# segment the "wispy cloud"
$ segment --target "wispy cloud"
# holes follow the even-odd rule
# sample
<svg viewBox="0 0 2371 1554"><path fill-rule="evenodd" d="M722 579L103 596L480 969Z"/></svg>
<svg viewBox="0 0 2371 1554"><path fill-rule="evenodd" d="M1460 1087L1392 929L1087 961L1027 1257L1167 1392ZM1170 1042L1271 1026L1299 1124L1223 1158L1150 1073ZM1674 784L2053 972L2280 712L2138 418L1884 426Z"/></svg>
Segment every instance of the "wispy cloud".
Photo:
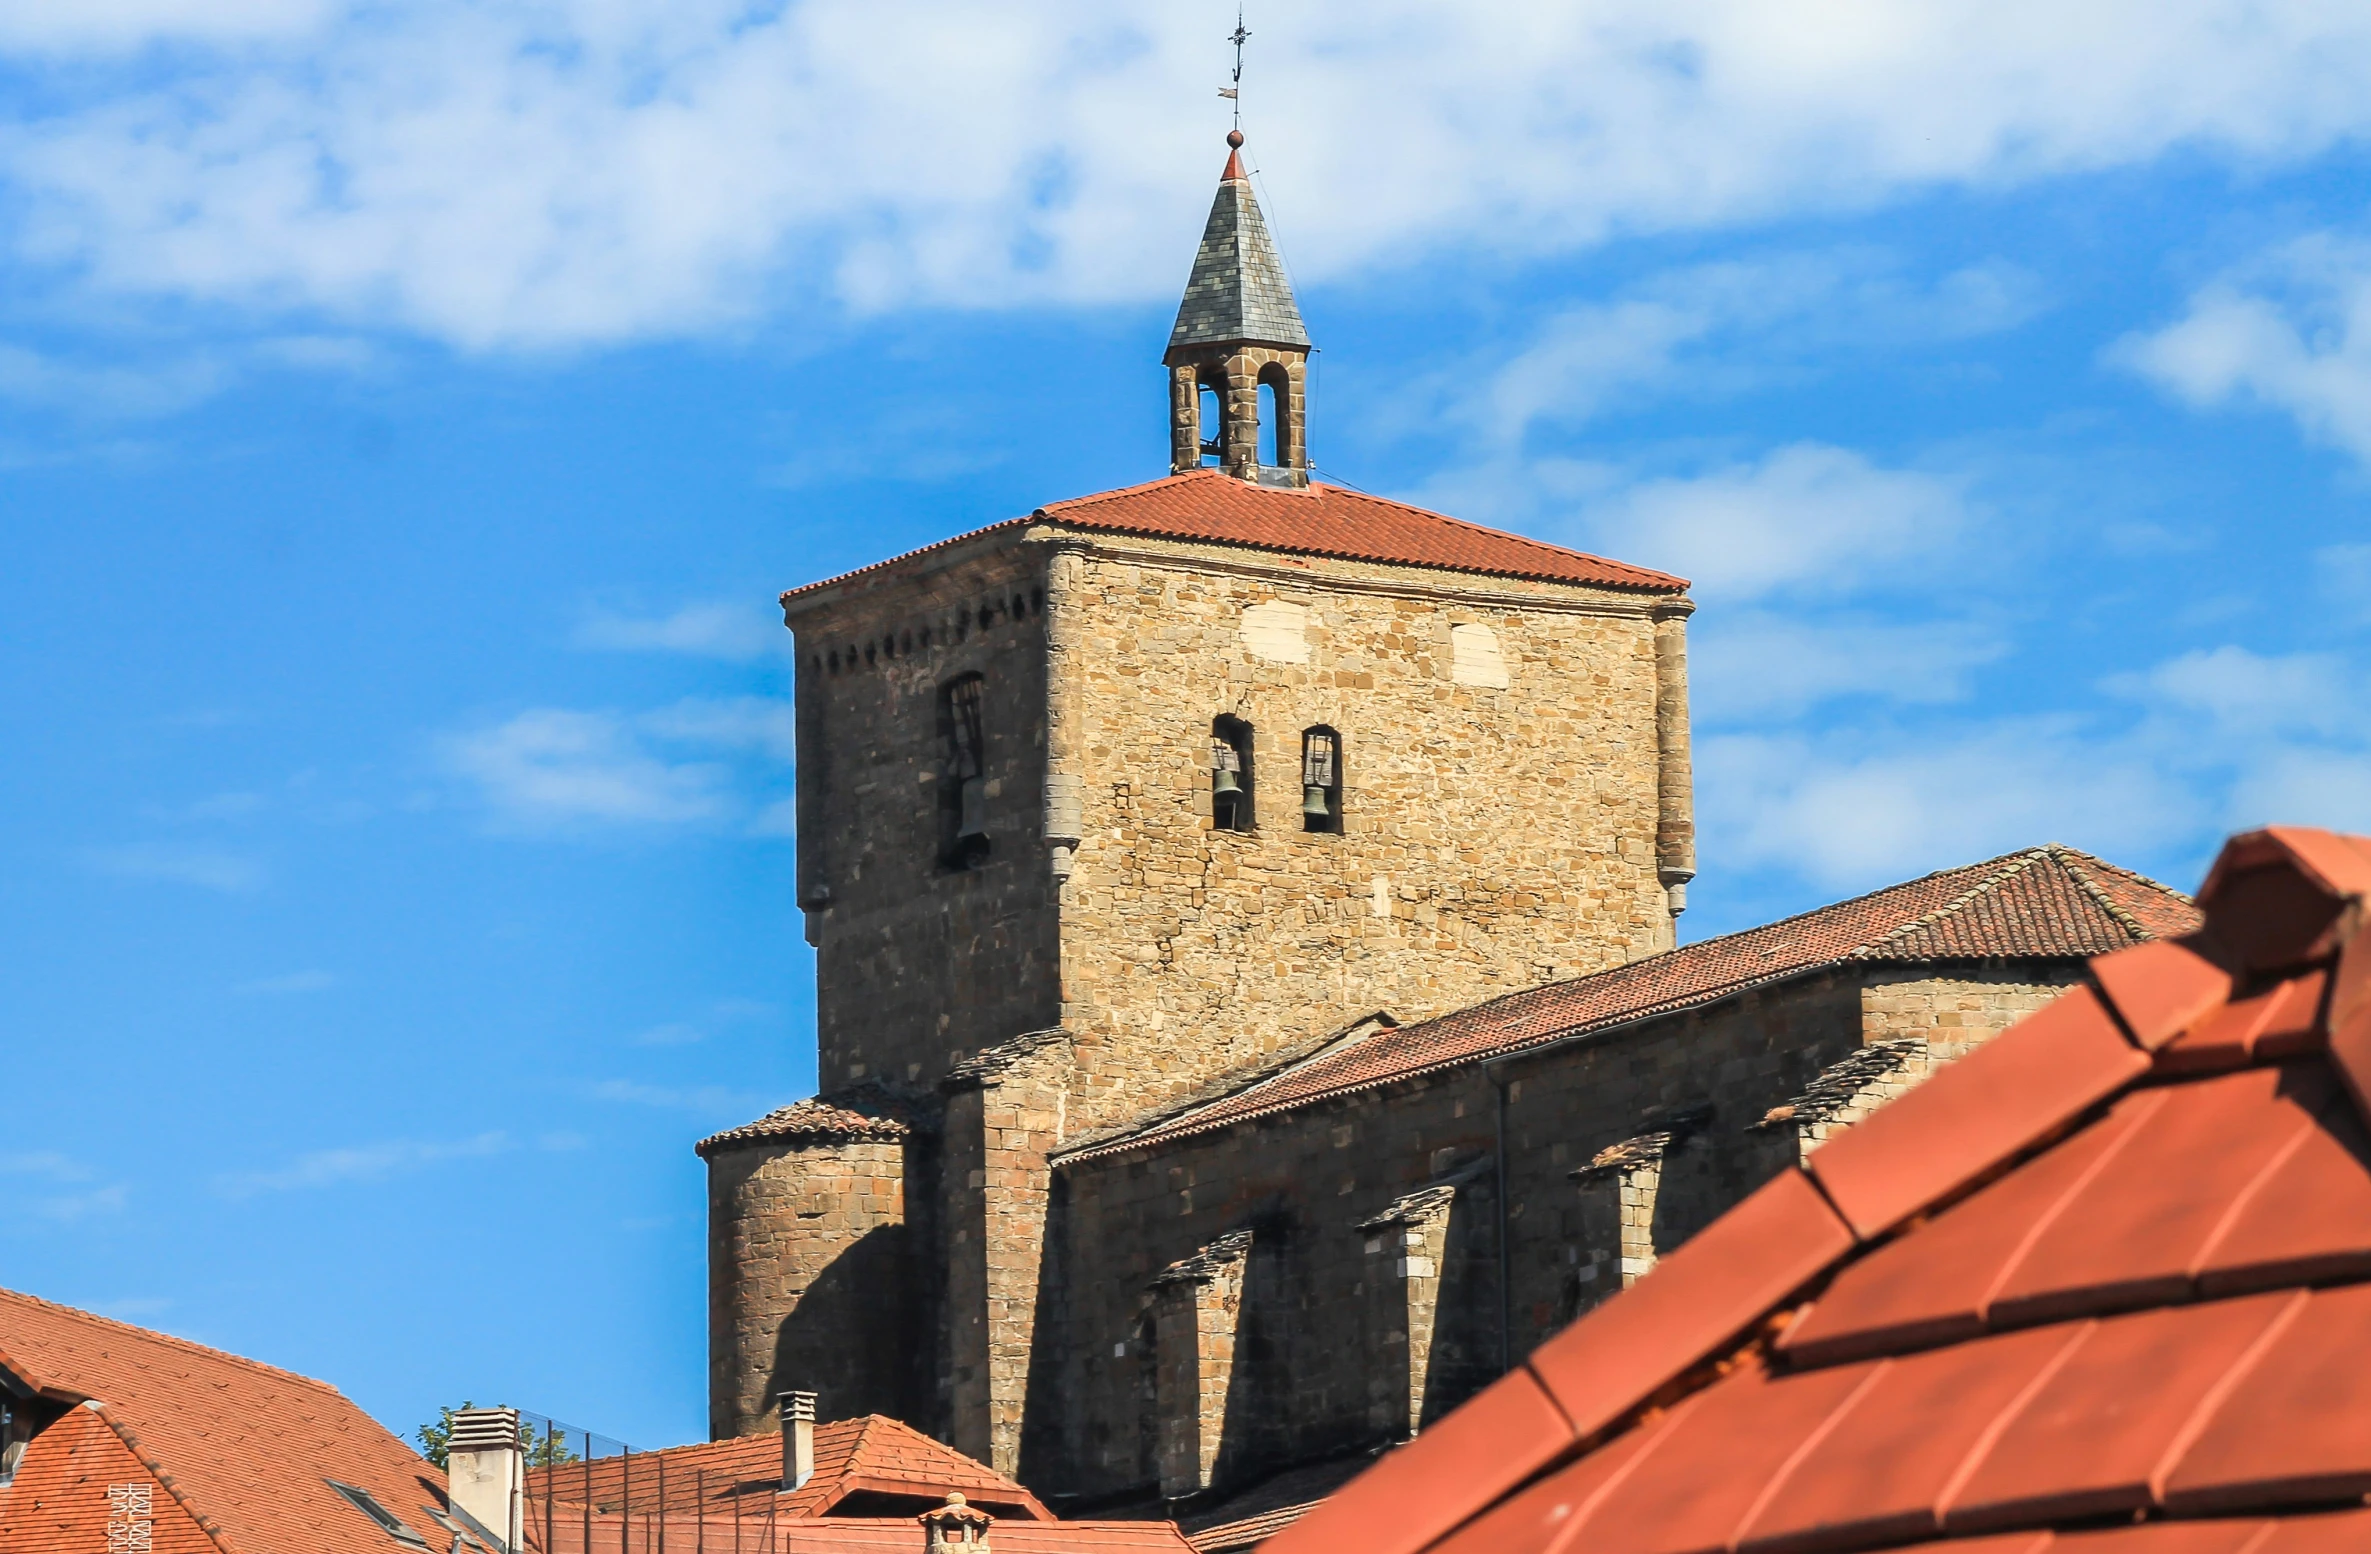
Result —
<svg viewBox="0 0 2371 1554"><path fill-rule="evenodd" d="M100 1184L93 1169L72 1157L54 1150L0 1154L0 1177L17 1177L33 1185L0 1193L0 1209L56 1224L73 1224L89 1218L121 1212L128 1200L128 1190L123 1184Z"/></svg>
<svg viewBox="0 0 2371 1554"><path fill-rule="evenodd" d="M695 1026L681 1022L669 1022L644 1029L628 1038L632 1044L644 1046L676 1046L700 1043L707 1039L706 1033Z"/></svg>
<svg viewBox="0 0 2371 1554"><path fill-rule="evenodd" d="M85 855L85 862L100 872L122 877L186 884L230 894L252 893L263 885L266 873L261 863L252 857L219 848L165 844L137 844L92 850Z"/></svg>
<svg viewBox="0 0 2371 1554"><path fill-rule="evenodd" d="M2163 329L2126 338L2110 355L2196 409L2251 403L2288 414L2309 439L2337 447L2371 465L2371 243L2320 234L2280 246L2193 294L2183 317Z"/></svg>
<svg viewBox="0 0 2371 1554"><path fill-rule="evenodd" d="M795 753L794 719L788 703L764 697L689 699L638 714L543 708L523 712L498 725L444 740L441 751L450 770L471 781L494 811L512 823L542 827L594 824L672 825L735 820L762 827L770 802L750 792L784 779Z"/></svg>
<svg viewBox="0 0 2371 1554"><path fill-rule="evenodd" d="M688 604L667 615L646 618L595 610L579 623L573 638L578 646L600 650L662 652L742 661L788 648L790 639L777 614L760 607L721 603Z"/></svg>
<svg viewBox="0 0 2371 1554"><path fill-rule="evenodd" d="M547 345L723 329L764 311L1146 299L1172 290L1177 243L1207 200L1214 148L1176 104L1206 97L1213 46L1205 13L1048 0L992 10L940 0L891 7L840 0L758 9L710 0L492 8L441 0L394 8L330 0L116 0L91 6L17 5L0 14L0 50L79 62L15 119L0 159L23 255L98 290L418 329L475 347ZM1716 227L1779 213L1856 208L1949 183L1995 186L2152 160L2174 145L2216 146L2261 163L2305 155L2370 126L2371 29L2353 8L2290 0L2097 0L2077 17L2039 0L1959 0L1811 21L1750 6L1681 7L1617 0L1584 8L1431 1L1385 8L1329 4L1280 11L1262 26L1263 67L1296 88L1269 101L1260 146L1293 148L1268 174L1302 274L1315 281L1485 239L1499 249L1558 253L1622 232Z"/></svg>
<svg viewBox="0 0 2371 1554"><path fill-rule="evenodd" d="M254 979L238 984L236 990L243 993L263 995L290 995L324 991L336 986L339 980L334 973L321 969L306 969L273 976Z"/></svg>
<svg viewBox="0 0 2371 1554"><path fill-rule="evenodd" d="M589 1092L595 1099L706 1115L737 1114L758 1105L757 1097L715 1085L684 1087L654 1085L625 1079L613 1079L592 1084Z"/></svg>
<svg viewBox="0 0 2371 1554"><path fill-rule="evenodd" d="M484 1158L511 1151L515 1146L506 1132L492 1131L458 1141L393 1141L307 1153L281 1169L220 1174L214 1179L217 1191L237 1199L263 1193L331 1187L351 1183L379 1181L456 1160Z"/></svg>

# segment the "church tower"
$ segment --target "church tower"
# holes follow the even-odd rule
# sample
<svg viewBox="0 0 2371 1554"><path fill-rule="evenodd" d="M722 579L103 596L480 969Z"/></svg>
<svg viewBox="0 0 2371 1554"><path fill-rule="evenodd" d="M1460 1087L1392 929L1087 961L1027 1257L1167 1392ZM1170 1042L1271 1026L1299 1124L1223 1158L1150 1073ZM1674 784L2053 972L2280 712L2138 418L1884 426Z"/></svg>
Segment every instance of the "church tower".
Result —
<svg viewBox="0 0 2371 1554"><path fill-rule="evenodd" d="M1372 1031L1670 948L1693 857L1686 708L1685 581L1309 479L1306 374L1310 340L1231 136L1230 153L1165 354L1171 473L1140 486L1064 501L782 596L797 646L798 898L816 954L820 1095L710 1140L712 1427L719 1436L771 1429L779 1390L819 1390L825 1415L899 1414L1005 1470L1018 1461L1052 1151Z"/></svg>
<svg viewBox="0 0 2371 1554"><path fill-rule="evenodd" d="M1311 346L1294 296L1241 161L1242 132L1229 132L1230 152L1164 358L1170 371L1172 474L1181 474L1212 462L1235 477L1274 486L1299 487L1307 485L1306 372Z"/></svg>

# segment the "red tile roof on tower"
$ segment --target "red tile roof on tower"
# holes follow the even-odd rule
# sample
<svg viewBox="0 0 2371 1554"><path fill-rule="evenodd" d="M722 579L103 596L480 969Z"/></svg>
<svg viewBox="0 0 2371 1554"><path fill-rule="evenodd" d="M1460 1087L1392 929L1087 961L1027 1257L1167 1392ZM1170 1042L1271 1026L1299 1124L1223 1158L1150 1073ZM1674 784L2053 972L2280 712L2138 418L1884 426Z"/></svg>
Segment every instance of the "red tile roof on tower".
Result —
<svg viewBox="0 0 2371 1554"><path fill-rule="evenodd" d="M0 1290L0 1382L65 1411L32 1437L14 1482L0 1491L0 1554L98 1554L127 1545L133 1525L145 1519L157 1554L394 1554L406 1547L331 1486L332 1479L360 1489L440 1554L450 1547L443 1476L331 1386L284 1370L15 1292Z"/></svg>
<svg viewBox="0 0 2371 1554"><path fill-rule="evenodd" d="M1292 554L1405 565L1658 594L1678 594L1688 587L1685 579L1549 544L1337 486L1314 483L1300 490L1261 486L1206 468L1115 491L1045 505L1029 516L988 526L855 571L787 591L783 603L847 580L885 573L949 547L1037 522L1079 529L1240 546Z"/></svg>
<svg viewBox="0 0 2371 1554"><path fill-rule="evenodd" d="M1070 1161L1149 1145L1581 1034L1705 1005L1745 991L1851 963L1915 963L2006 958L2075 960L2194 930L2200 917L2189 897L2076 849L2051 844L1931 875L1757 928L1693 944L1595 974L1516 993L1436 1019L1385 1031L1114 1135L1091 1136L1060 1158Z"/></svg>
<svg viewBox="0 0 2371 1554"><path fill-rule="evenodd" d="M2371 933L2359 932L2371 891L2371 839L2281 828L2233 838L2201 891L2205 929L2099 957L2081 986L1780 1175L1448 1418L1264 1547L1272 1554L1355 1548L1366 1554L1804 1554L1918 1547L1946 1554L2329 1554L2371 1541Z"/></svg>

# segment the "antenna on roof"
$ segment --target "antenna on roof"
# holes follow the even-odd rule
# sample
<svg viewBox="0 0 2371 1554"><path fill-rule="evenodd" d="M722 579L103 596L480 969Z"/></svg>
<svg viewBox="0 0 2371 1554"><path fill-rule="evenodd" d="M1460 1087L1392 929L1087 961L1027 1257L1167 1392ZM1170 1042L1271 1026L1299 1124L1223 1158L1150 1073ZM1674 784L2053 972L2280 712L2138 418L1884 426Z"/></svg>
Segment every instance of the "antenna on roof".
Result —
<svg viewBox="0 0 2371 1554"><path fill-rule="evenodd" d="M1245 28L1242 6L1238 5L1238 25L1229 38L1235 49L1235 61L1230 86L1219 90L1220 97L1234 102L1233 131L1240 133L1240 107L1239 92L1242 69L1243 45L1252 34Z"/></svg>

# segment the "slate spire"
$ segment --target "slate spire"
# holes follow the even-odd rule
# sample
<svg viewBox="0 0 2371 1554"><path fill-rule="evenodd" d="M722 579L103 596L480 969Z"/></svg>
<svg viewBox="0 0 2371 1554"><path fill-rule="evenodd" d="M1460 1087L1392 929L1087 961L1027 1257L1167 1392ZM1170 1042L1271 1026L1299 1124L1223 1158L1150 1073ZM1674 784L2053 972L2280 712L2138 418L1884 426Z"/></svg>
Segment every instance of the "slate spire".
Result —
<svg viewBox="0 0 2371 1554"><path fill-rule="evenodd" d="M1172 471L1183 474L1213 461L1232 476L1259 484L1295 488L1308 484L1306 364L1312 348L1293 293L1239 156L1244 138L1239 130L1228 133L1230 154L1202 237L1164 359L1171 378Z"/></svg>
<svg viewBox="0 0 2371 1554"><path fill-rule="evenodd" d="M1230 152L1193 265L1169 343L1169 360L1182 350L1217 344L1258 343L1307 349L1311 346L1293 293L1240 158L1241 133L1230 132Z"/></svg>

